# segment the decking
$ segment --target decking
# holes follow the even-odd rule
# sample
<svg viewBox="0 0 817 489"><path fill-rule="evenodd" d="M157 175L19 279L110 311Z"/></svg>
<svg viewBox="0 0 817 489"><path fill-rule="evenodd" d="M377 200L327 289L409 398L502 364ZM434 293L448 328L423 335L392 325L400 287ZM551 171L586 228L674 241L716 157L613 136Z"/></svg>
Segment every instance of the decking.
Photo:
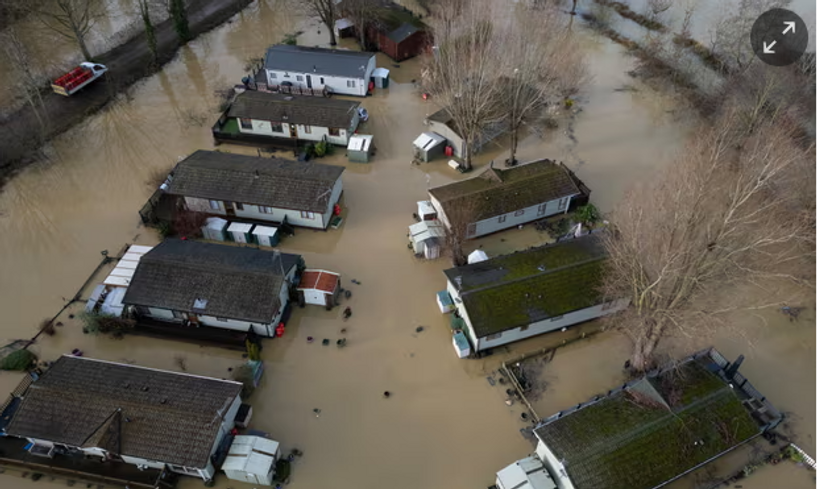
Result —
<svg viewBox="0 0 817 489"><path fill-rule="evenodd" d="M166 322L140 317L135 326L129 333L140 335L178 340L208 346L212 346L242 351L246 349L246 340L250 338L247 332L204 326L185 326L179 323Z"/></svg>

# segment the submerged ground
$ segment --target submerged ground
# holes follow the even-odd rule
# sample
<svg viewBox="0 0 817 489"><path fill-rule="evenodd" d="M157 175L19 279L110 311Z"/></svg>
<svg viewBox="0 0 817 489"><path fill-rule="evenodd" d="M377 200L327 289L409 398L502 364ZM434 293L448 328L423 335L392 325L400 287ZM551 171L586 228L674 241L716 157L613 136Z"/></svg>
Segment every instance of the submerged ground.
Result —
<svg viewBox="0 0 817 489"><path fill-rule="evenodd" d="M428 187L463 177L440 162L411 166L411 142L424 128L422 118L438 109L431 101L422 101L411 82L420 75L416 60L398 66L379 56L378 63L393 70L390 88L362 101L371 118L361 132L373 134L379 152L370 164L346 164L342 152L324 161L345 166L344 225L334 232L302 231L282 243L282 250L304 254L308 265L340 272L352 295L353 318L343 323L339 310L328 312L318 307L296 308L284 338L267 342L262 355L268 369L252 401L254 408L252 427L268 432L288 450L295 446L306 453L293 469L293 488L486 487L492 483L496 471L530 452L533 446L521 436L520 405L506 406L504 390L487 382L502 360L559 340L540 338L516 344L484 360L457 360L446 319L435 306L434 293L443 289L445 261L417 261L406 248L406 232L416 205ZM9 340L31 336L41 320L54 314L84 281L107 249L114 254L126 243L156 244L158 236L140 226L137 212L153 189L144 183L155 169L168 169L180 158L199 148L213 148L209 127L217 116L215 91L238 82L245 62L298 26L306 32L298 40L307 46L326 42L329 36L319 24L292 15L287 3L270 0L256 3L229 23L191 43L160 73L136 85L113 106L53 141L46 149L48 157L11 180L0 196L0 307L0 336ZM580 100L583 111L543 138L531 136L522 141L521 160L545 157L564 160L593 191L591 198L603 211L609 209L634 181L669 163L696 121L672 97L650 91L626 75L633 64L621 48L576 26L576 34L582 36L593 78ZM787 415L799 445L814 455L815 330L813 312L791 324L780 314L741 317L742 334L683 343L682 353L712 343L730 358L745 353L744 374ZM81 305L63 314L56 336L39 341L34 350L47 360L80 347L87 356L224 378L242 361L240 353L165 340L131 337L119 341L82 335L80 325L66 316ZM535 406L544 416L578 403L620 381L629 346L619 334L605 334L560 350L544 372L549 386ZM814 487L811 473L791 465L763 469L742 487ZM491 255L539 243L544 238L531 227L494 235L478 242ZM306 337L338 339L341 328L348 328L346 349L306 342ZM478 166L505 159L506 152L496 144L479 157ZM0 475L2 487L33 487L33 482L10 473ZM1 374L0 390L7 392L18 382L19 375ZM220 478L217 487L252 487ZM253 154L255 150L224 145L219 149ZM189 479L181 487L201 487L201 482Z"/></svg>

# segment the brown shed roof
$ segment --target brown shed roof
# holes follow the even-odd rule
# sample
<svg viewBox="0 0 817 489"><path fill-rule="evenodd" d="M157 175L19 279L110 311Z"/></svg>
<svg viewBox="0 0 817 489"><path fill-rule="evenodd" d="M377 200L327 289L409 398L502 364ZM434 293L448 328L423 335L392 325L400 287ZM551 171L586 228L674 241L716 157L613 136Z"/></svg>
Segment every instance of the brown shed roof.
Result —
<svg viewBox="0 0 817 489"><path fill-rule="evenodd" d="M565 168L551 160L544 159L505 169L489 168L475 177L430 189L429 193L439 201L447 215L451 218L453 208L468 209L469 222L474 222L565 197L577 195L581 193L577 185Z"/></svg>
<svg viewBox="0 0 817 489"><path fill-rule="evenodd" d="M344 171L343 167L310 162L298 162L277 158L266 158L203 150L198 150L179 163L173 171L173 179L167 190L168 194L207 199L220 200L323 213L327 212L333 187Z"/></svg>
<svg viewBox="0 0 817 489"><path fill-rule="evenodd" d="M197 468L206 468L212 446L216 440L223 417L241 391L241 383L72 356L63 356L54 363L41 378L32 384L23 396L23 400L7 429L9 435L53 441L75 447L99 447L113 453Z"/></svg>
<svg viewBox="0 0 817 489"><path fill-rule="evenodd" d="M246 118L258 120L332 128L350 128L355 114L361 103L353 101L315 97L268 93L256 91L246 91L237 95L227 112L227 117Z"/></svg>

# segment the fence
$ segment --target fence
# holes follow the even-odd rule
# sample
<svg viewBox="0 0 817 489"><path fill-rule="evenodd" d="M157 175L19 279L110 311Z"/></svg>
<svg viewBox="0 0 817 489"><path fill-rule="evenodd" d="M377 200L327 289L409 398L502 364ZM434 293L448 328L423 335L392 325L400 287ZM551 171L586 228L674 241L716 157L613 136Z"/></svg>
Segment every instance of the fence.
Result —
<svg viewBox="0 0 817 489"><path fill-rule="evenodd" d="M803 457L804 461L807 465L813 469L817 470L817 461L806 453L806 452L796 445L792 443L789 446L796 451Z"/></svg>

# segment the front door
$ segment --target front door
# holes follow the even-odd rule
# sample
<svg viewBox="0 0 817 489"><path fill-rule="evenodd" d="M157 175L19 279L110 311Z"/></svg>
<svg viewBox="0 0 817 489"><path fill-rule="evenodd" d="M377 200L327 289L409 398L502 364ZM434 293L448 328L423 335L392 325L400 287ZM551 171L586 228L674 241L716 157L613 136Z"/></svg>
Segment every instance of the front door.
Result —
<svg viewBox="0 0 817 489"><path fill-rule="evenodd" d="M306 75L306 77L307 87L311 89L312 87L312 82L311 75Z"/></svg>
<svg viewBox="0 0 817 489"><path fill-rule="evenodd" d="M227 216L235 216L235 208L233 203L229 201L225 201L224 203Z"/></svg>
<svg viewBox="0 0 817 489"><path fill-rule="evenodd" d="M289 124L290 136L292 138L297 138L297 134L296 125L294 124Z"/></svg>

